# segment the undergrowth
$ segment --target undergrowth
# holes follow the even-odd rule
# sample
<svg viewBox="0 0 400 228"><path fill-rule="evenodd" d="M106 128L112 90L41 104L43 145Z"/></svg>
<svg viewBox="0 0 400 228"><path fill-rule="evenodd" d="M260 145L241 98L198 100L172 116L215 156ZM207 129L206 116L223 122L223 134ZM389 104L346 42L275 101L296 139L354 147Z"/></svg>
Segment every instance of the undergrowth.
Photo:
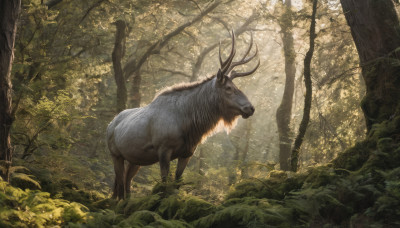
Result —
<svg viewBox="0 0 400 228"><path fill-rule="evenodd" d="M329 164L324 166L311 167L306 171L298 173L271 171L265 179L248 179L241 182L234 187L220 204L211 203L180 190L164 193L159 191L160 186L156 186L152 194L141 197L133 196L125 200L117 202L98 192L79 189L73 182L63 179L52 183L48 183L40 190L20 189L0 180L0 227L41 227L54 226L77 227L207 227L400 227L400 150L398 126L399 121L396 119L391 122L387 122L374 126L366 140L345 151ZM41 190L46 189L49 193Z"/></svg>

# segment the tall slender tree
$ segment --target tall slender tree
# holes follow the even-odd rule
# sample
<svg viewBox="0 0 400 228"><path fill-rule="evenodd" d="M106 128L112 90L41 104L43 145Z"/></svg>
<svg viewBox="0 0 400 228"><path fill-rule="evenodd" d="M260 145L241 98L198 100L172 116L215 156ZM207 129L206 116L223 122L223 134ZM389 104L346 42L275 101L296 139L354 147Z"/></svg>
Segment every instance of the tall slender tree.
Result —
<svg viewBox="0 0 400 228"><path fill-rule="evenodd" d="M281 28L283 49L284 53L285 65L285 71L286 77L284 91L281 103L276 112L276 118L279 136L280 149L279 158L280 168L283 170L290 170L289 161L292 142L290 124L291 120L292 106L293 100L296 69L295 65L296 53L294 49L293 28L293 18L292 5L291 0L287 0L283 2L284 7L284 11L279 20L279 24Z"/></svg>
<svg viewBox="0 0 400 228"><path fill-rule="evenodd" d="M112 58L114 71L114 75L117 87L117 97L116 108L117 114L125 109L126 109L127 95L127 90L125 80L123 73L121 61L125 54L125 48L126 38L129 32L126 22L122 20L119 20L114 23L116 26L116 31L115 44L114 49L112 53Z"/></svg>
<svg viewBox="0 0 400 228"><path fill-rule="evenodd" d="M309 49L306 54L304 61L304 79L305 83L306 91L304 102L304 106L303 117L300 124L299 131L296 137L293 147L291 155L291 171L296 172L298 168L298 162L299 152L307 129L310 118L311 105L312 99L312 91L311 68L311 61L313 56L316 36L315 30L316 22L316 16L318 0L313 0L312 12L309 37Z"/></svg>
<svg viewBox="0 0 400 228"><path fill-rule="evenodd" d="M13 121L12 104L12 95L11 72L14 55L14 46L17 27L17 22L21 7L21 0L2 0L0 3L0 160L5 161L5 168L2 174L3 179L9 182L9 172L12 160L13 149L11 145L10 134L10 129Z"/></svg>

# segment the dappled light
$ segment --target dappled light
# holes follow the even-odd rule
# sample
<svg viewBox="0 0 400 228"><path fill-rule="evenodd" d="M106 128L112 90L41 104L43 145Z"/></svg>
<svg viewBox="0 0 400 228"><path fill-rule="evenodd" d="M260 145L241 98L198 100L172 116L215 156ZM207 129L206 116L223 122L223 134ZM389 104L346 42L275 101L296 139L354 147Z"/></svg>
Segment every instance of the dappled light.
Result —
<svg viewBox="0 0 400 228"><path fill-rule="evenodd" d="M400 83L398 2L391 0L259 0L196 0L192 1L164 0L92 0L84 1L62 0L10 0L0 4L0 136L0 227L304 227L400 227Z"/></svg>

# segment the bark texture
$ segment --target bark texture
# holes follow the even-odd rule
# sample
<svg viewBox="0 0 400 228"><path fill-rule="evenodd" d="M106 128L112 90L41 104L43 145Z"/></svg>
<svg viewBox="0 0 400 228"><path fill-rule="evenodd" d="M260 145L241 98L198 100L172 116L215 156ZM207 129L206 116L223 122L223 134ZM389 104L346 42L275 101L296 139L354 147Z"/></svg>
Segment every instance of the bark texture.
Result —
<svg viewBox="0 0 400 228"><path fill-rule="evenodd" d="M117 113L118 113L126 109L127 95L126 81L124 77L121 62L125 54L125 49L126 37L128 33L128 28L125 21L119 20L115 22L117 30L116 31L115 44L114 49L112 53L112 59L113 63L114 75L117 87L117 100L116 109Z"/></svg>
<svg viewBox="0 0 400 228"><path fill-rule="evenodd" d="M294 84L296 71L295 62L296 54L294 50L293 31L293 20L291 6L291 0L285 0L285 10L280 19L279 18L279 23L281 28L282 36L282 40L284 53L285 63L285 72L286 76L285 85L284 91L281 103L277 110L276 114L276 118L279 136L280 150L279 156L280 168L286 171L290 170L289 161L292 142L290 125L294 90Z"/></svg>
<svg viewBox="0 0 400 228"><path fill-rule="evenodd" d="M399 20L392 0L341 0L342 7L359 55L362 73L366 86L366 94L362 102L362 107L366 122L368 133L371 129L373 124L392 119L399 114L400 109L399 105L400 99L400 65L399 61L400 33Z"/></svg>
<svg viewBox="0 0 400 228"><path fill-rule="evenodd" d="M315 33L316 17L317 6L318 0L313 0L312 15L311 19L310 32L310 45L309 49L306 54L304 61L304 78L306 90L303 115L302 121L301 121L298 134L296 137L294 145L292 150L291 157L291 171L296 172L298 168L298 162L299 152L307 129L310 117L311 106L312 98L312 92L311 69L311 64L312 58L314 51L314 43L316 35Z"/></svg>
<svg viewBox="0 0 400 228"><path fill-rule="evenodd" d="M17 21L19 16L21 5L21 0L2 0L0 3L0 160L3 160L5 164L5 172L1 174L4 180L9 181L9 170L12 160L13 149L11 145L10 134L10 129L13 121L12 112L12 95L11 72L14 55L14 48L17 25Z"/></svg>

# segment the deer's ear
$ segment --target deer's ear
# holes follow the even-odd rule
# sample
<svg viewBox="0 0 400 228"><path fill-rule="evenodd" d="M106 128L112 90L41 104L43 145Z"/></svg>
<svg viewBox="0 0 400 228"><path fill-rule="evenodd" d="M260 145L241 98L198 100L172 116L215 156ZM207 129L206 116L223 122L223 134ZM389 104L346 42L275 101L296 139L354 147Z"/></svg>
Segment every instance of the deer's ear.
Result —
<svg viewBox="0 0 400 228"><path fill-rule="evenodd" d="M222 69L219 69L217 75L217 79L218 83L223 84L224 84L224 76L221 70Z"/></svg>

